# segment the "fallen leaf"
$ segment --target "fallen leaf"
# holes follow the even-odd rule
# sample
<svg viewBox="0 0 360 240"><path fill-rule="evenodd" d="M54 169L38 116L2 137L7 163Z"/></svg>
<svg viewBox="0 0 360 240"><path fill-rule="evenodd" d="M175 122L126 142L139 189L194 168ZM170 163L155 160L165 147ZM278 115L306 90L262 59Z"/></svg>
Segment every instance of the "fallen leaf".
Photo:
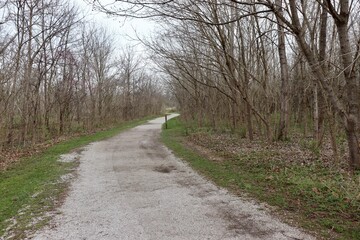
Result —
<svg viewBox="0 0 360 240"><path fill-rule="evenodd" d="M319 194L320 194L320 191L315 187L313 187L312 190L314 193Z"/></svg>
<svg viewBox="0 0 360 240"><path fill-rule="evenodd" d="M275 178L271 175L269 176L268 176L264 179L269 180L273 180Z"/></svg>

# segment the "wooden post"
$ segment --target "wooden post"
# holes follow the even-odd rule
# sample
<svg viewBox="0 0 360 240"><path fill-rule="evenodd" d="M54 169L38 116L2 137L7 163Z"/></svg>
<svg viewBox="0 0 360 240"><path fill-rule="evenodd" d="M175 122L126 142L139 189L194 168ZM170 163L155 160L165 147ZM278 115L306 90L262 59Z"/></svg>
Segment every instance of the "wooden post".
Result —
<svg viewBox="0 0 360 240"><path fill-rule="evenodd" d="M165 129L167 129L167 114L165 114Z"/></svg>

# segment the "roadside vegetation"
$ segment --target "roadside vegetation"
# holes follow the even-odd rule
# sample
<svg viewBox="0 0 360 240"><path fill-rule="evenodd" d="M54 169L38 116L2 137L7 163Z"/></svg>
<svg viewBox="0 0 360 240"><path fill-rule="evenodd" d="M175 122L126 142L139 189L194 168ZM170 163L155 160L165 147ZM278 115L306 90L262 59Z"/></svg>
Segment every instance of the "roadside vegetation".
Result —
<svg viewBox="0 0 360 240"><path fill-rule="evenodd" d="M330 167L322 158L317 151L313 151L311 144L298 143L289 141L269 144L265 142L250 142L237 133L222 131L215 131L208 128L195 128L176 117L168 122L168 129L162 131L162 138L165 144L178 156L189 163L193 168L220 186L224 187L241 196L248 196L275 207L275 214L291 223L304 228L325 239L360 239L360 172L350 173L337 167Z"/></svg>
<svg viewBox="0 0 360 240"><path fill-rule="evenodd" d="M27 233L35 230L47 223L51 216L50 212L60 203L65 194L70 178L74 176L78 161L64 162L59 162L60 155L74 151L80 152L82 147L92 142L111 137L125 130L146 122L150 117L142 119L125 122L111 129L99 131L95 133L87 135L75 137L55 144L42 151L31 156L20 158L17 162L12 164L0 172L0 239L6 231L6 236L15 239L21 239L25 237Z"/></svg>

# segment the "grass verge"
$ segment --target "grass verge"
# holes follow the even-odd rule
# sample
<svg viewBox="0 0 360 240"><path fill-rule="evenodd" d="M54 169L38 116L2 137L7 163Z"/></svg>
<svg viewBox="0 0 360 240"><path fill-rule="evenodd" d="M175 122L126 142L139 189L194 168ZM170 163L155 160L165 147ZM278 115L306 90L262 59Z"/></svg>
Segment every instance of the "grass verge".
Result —
<svg viewBox="0 0 360 240"><path fill-rule="evenodd" d="M211 161L198 152L191 149L185 143L188 132L179 119L175 118L168 121L168 128L162 132L162 141L178 156L185 160L196 170L210 179L218 185L226 188L236 193L245 193L261 201L277 207L279 215L290 217L297 222L299 226L311 231L320 237L326 239L360 239L360 174L351 177L325 168L315 164L308 166L283 164L272 160L271 156L273 152L265 148L261 151L232 154L228 153L223 161Z"/></svg>
<svg viewBox="0 0 360 240"><path fill-rule="evenodd" d="M57 161L60 155L84 146L92 142L105 139L114 136L122 131L144 123L154 117L150 117L142 119L126 122L114 128L89 135L74 138L57 144L34 156L23 158L19 161L4 171L0 172L0 236L16 239L23 239L27 231L33 231L47 223L50 217L43 213L53 210L60 201L65 192L68 182L61 180L61 176L71 173L75 168L78 163L74 162L69 163ZM6 230L11 226L11 236L4 236Z"/></svg>

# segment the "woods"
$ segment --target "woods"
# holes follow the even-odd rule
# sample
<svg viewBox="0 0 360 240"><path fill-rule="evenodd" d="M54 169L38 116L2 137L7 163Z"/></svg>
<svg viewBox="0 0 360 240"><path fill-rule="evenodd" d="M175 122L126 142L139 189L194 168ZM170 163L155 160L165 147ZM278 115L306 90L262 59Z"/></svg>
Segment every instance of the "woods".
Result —
<svg viewBox="0 0 360 240"><path fill-rule="evenodd" d="M204 186L214 183L221 196L239 196L246 202L261 203L256 211L267 211L283 222L301 228L318 239L360 239L360 0L352 0L61 0L0 0L0 238L32 238L32 234L49 224L49 231L58 230L61 238L73 231L74 237L93 237L130 236L124 229L143 237L184 237L199 239L192 231L183 231L191 218L202 224L209 211L187 210L186 206L205 207L215 211L210 222L220 224L225 233L217 236L211 224L205 224L209 229L209 237L203 228L198 228L201 237L218 239L233 233L232 237L242 236L260 238L293 238L282 230L275 234L262 219L256 220L247 213L250 205L237 209L227 209L234 201L211 202L215 195L213 190L205 191ZM110 16L114 25L100 23ZM197 175L204 183L190 182ZM70 207L68 212L57 210L66 205ZM57 216L66 221L51 223ZM170 216L183 216L184 223ZM77 205L65 204L71 197ZM147 121L156 115L160 116L154 121ZM172 116L168 118L167 113L180 112ZM261 226L270 234L262 234ZM204 200L204 206L199 206L199 200ZM164 181L171 184L164 188ZM68 213L73 217L63 218Z"/></svg>
<svg viewBox="0 0 360 240"><path fill-rule="evenodd" d="M141 39L151 54L157 69L146 67L148 60L139 56L129 47L116 45L114 39L104 28L88 23L77 8L66 1L26 0L6 0L1 5L1 41L0 45L1 69L0 128L1 148L27 146L72 132L88 131L122 121L160 112L164 98L164 90L154 72L161 72L177 102L183 118L196 123L199 127L206 126L216 129L224 127L237 131L250 140L277 141L287 141L300 131L306 139L311 137L320 149L324 143L330 143L334 160L349 158L349 169L358 169L360 165L359 132L359 42L359 3L355 1L308 0L304 1L277 0L219 1L169 1L164 2L118 1L105 6L101 0L88 2L94 9L115 16L155 19L159 26L151 39ZM345 136L349 154L339 154L339 140Z"/></svg>
<svg viewBox="0 0 360 240"><path fill-rule="evenodd" d="M242 131L248 140L261 139L270 142L276 140L290 140L296 132L301 132L305 139L311 137L319 149L326 142L331 143L334 160L347 158L349 169L360 169L359 126L359 42L359 1L305 0L301 1L289 0L206 1L196 0L193 1L121 1L105 6L100 0L93 3L95 8L113 15L141 18L153 17L162 27L147 44L156 57L156 61L160 69L167 74L170 87L175 95L184 118L195 123L200 127L209 126L216 129L225 125L235 131ZM339 155L338 149L339 139L345 135L349 155Z"/></svg>
<svg viewBox="0 0 360 240"><path fill-rule="evenodd" d="M146 62L145 58L140 61L135 51L130 47L116 45L114 39L103 27L88 22L76 5L64 0L7 0L1 1L0 10L0 145L0 150L15 147L26 147L67 134L92 131L101 128L110 126L120 122L153 114L159 114L162 107L162 89L155 76L150 76L144 66Z"/></svg>

